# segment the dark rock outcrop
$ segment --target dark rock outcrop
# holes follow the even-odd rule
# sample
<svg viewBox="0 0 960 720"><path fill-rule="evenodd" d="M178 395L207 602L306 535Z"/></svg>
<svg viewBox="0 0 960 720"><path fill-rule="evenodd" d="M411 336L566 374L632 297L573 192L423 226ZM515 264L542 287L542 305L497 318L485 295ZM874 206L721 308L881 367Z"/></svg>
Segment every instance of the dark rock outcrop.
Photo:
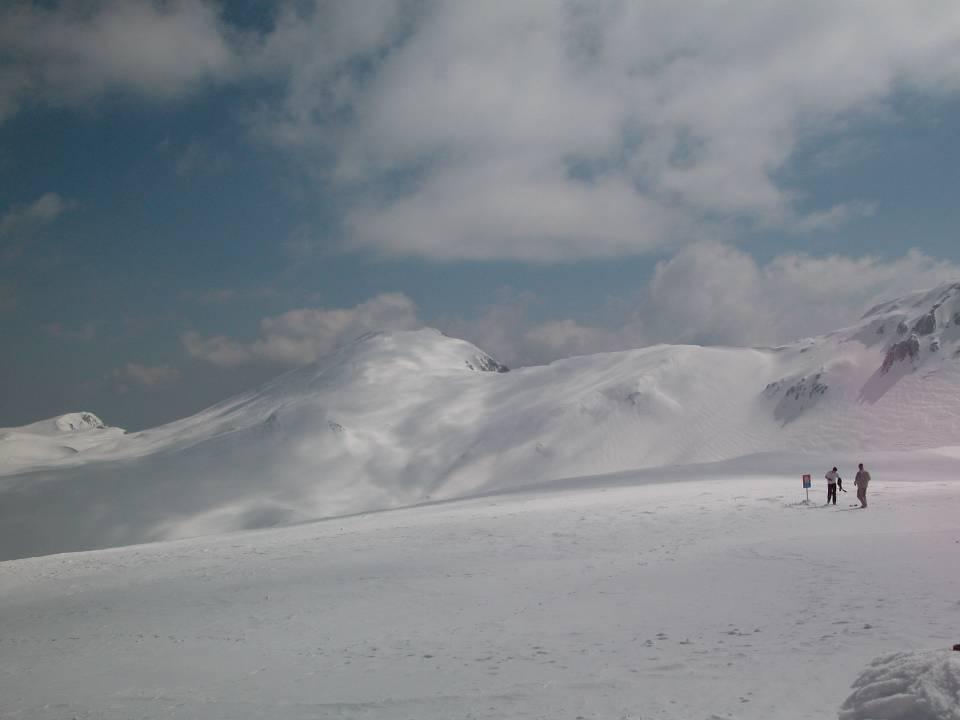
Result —
<svg viewBox="0 0 960 720"><path fill-rule="evenodd" d="M893 367L894 363L899 362L908 358L912 360L918 356L920 351L920 343L919 338L916 334L912 334L908 339L893 344L888 350L881 367L881 372L886 373Z"/></svg>
<svg viewBox="0 0 960 720"><path fill-rule="evenodd" d="M509 372L509 368L486 355L478 355L473 358L474 362L466 361L464 362L471 371L490 372L504 373Z"/></svg>
<svg viewBox="0 0 960 720"><path fill-rule="evenodd" d="M914 333L920 336L931 335L936 329L936 319L934 311L931 311L916 321L912 329Z"/></svg>

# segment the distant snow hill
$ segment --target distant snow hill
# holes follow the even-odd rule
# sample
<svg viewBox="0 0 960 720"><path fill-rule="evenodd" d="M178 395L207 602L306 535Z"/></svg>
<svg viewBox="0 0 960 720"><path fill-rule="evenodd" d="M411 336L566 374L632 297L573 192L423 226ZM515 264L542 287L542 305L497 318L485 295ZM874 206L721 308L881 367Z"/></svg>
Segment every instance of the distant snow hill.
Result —
<svg viewBox="0 0 960 720"><path fill-rule="evenodd" d="M772 451L819 453L829 465L831 453L955 446L960 435L960 284L950 284L879 305L848 329L770 349L664 346L573 358L510 372L475 346L431 330L369 334L315 364L289 372L259 388L162 427L131 434L105 426L94 414L77 413L19 428L0 429L0 559L255 528L497 491L576 476L677 464L707 462Z"/></svg>

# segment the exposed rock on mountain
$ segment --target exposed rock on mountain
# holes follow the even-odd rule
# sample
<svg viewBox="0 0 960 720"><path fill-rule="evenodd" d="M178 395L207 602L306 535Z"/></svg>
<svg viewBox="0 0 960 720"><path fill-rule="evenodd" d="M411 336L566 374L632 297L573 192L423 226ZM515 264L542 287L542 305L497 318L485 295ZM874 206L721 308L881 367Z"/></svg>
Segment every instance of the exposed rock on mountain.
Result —
<svg viewBox="0 0 960 720"><path fill-rule="evenodd" d="M908 339L892 344L888 350L884 358L881 368L882 373L889 372L894 363L909 359L912 360L919 356L920 352L920 342L917 334L912 334Z"/></svg>

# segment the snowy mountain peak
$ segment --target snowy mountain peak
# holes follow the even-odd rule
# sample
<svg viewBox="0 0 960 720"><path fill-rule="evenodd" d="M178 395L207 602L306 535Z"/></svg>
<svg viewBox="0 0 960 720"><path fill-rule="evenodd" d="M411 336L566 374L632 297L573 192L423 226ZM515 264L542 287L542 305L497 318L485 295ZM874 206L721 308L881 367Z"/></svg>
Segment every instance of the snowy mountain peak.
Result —
<svg viewBox="0 0 960 720"><path fill-rule="evenodd" d="M95 414L90 412L81 411L68 413L58 416L38 421L24 426L7 428L0 428L3 434L26 434L41 437L63 440L62 436L72 434L80 435L91 431L118 430L109 426Z"/></svg>
<svg viewBox="0 0 960 720"><path fill-rule="evenodd" d="M207 534L413 504L577 476L686 463L720 461L755 453L804 450L821 453L938 447L955 443L960 409L960 285L949 285L880 305L856 326L774 349L662 346L573 358L510 371L474 345L430 329L366 334L319 361L174 423L130 435L99 427L95 415L81 413L0 434L0 476L10 488L30 486L31 494L5 494L0 482L0 551L8 557Z"/></svg>
<svg viewBox="0 0 960 720"><path fill-rule="evenodd" d="M86 412L79 412L75 413L68 413L53 419L54 426L61 432L75 432L98 429L105 429L107 426L99 417L92 413Z"/></svg>
<svg viewBox="0 0 960 720"><path fill-rule="evenodd" d="M306 373L316 375L326 373L336 367L348 366L356 370L366 369L379 374L392 371L407 372L462 372L466 370L477 372L505 372L509 370L486 353L467 341L451 337L433 328L424 328L419 330L401 331L378 331L364 334L334 353L303 369Z"/></svg>
<svg viewBox="0 0 960 720"><path fill-rule="evenodd" d="M15 472L29 468L35 468L73 461L82 454L114 445L125 433L124 429L107 426L96 414L88 412L74 412L19 427L0 428L0 472Z"/></svg>
<svg viewBox="0 0 960 720"><path fill-rule="evenodd" d="M896 368L904 372L911 372L923 367L938 366L945 360L960 357L960 283L946 283L935 288L910 294L875 306L864 315L861 323L845 333L847 340L855 340L870 348L879 348L883 354L879 369L880 373L885 374Z"/></svg>
<svg viewBox="0 0 960 720"><path fill-rule="evenodd" d="M949 340L954 340L959 333L950 330L960 326L960 283L946 283L930 290L912 293L901 298L877 305L864 315L860 328L875 335L874 341L884 341L888 348L913 334L920 338L946 334ZM865 341L871 338L862 336Z"/></svg>
<svg viewBox="0 0 960 720"><path fill-rule="evenodd" d="M918 309L923 313L937 310L944 305L960 298L960 282L951 282L942 284L932 289L917 291L896 299L886 301L873 307L864 314L862 320L899 311L916 314Z"/></svg>

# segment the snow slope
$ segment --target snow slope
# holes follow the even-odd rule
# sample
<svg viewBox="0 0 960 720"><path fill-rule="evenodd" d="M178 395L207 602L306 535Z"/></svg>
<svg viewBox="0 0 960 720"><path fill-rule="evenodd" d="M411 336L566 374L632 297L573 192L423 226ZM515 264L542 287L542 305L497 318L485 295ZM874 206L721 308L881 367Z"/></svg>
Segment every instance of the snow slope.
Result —
<svg viewBox="0 0 960 720"><path fill-rule="evenodd" d="M64 414L58 417L15 428L0 428L0 468L5 474L69 458L80 453L86 453L96 447L109 444L124 434L122 429L108 427L94 414L86 412Z"/></svg>
<svg viewBox="0 0 960 720"><path fill-rule="evenodd" d="M761 720L824 720L844 709L844 718L956 720L956 706L947 705L957 662L893 661L867 667L873 658L895 651L939 651L959 641L960 453L954 450L869 453L862 459L875 470L869 510L850 510L848 494L837 507L823 507L824 484L815 482L813 505L803 505L798 472L818 467L820 456L788 455L780 473L766 456L699 466L659 468L552 483L490 496L279 528L0 563L0 717L21 720L223 720L410 719ZM889 710L923 708L924 699L940 703L937 713L895 715ZM885 714L870 711L869 699L885 698ZM859 456L836 455L836 463L848 468Z"/></svg>
<svg viewBox="0 0 960 720"><path fill-rule="evenodd" d="M506 372L476 347L431 330L369 335L316 364L290 372L261 387L167 426L132 434L91 429L102 441L70 445L24 428L0 432L0 559L295 523L305 520L466 496L581 475L728 459L760 452L799 451L821 455L826 470L836 453L949 446L960 436L960 285L955 283L880 305L849 329L771 349L665 346L582 357Z"/></svg>

